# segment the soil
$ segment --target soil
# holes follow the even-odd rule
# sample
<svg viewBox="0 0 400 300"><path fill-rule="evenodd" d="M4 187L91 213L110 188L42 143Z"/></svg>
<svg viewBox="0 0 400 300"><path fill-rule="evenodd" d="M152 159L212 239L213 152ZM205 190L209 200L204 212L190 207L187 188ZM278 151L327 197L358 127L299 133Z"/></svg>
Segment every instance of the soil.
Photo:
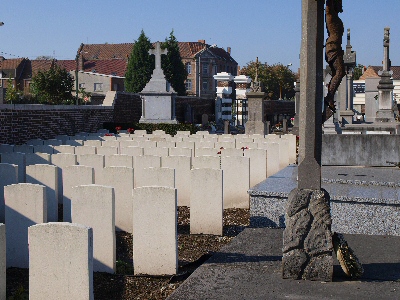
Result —
<svg viewBox="0 0 400 300"><path fill-rule="evenodd" d="M158 299L156 300L165 299L198 267L203 263L215 252L219 251L223 246L227 244L247 226L249 225L249 209L224 209L224 221L223 236L205 235L190 235L190 208L186 207L179 207L178 212L178 274L171 276L133 276L132 259L133 250L132 235L126 232L116 232L116 246L117 270L116 274L94 272L94 279L93 283L94 291L94 299L99 300L139 299L143 300ZM28 299L29 287L29 269L7 268L7 300Z"/></svg>

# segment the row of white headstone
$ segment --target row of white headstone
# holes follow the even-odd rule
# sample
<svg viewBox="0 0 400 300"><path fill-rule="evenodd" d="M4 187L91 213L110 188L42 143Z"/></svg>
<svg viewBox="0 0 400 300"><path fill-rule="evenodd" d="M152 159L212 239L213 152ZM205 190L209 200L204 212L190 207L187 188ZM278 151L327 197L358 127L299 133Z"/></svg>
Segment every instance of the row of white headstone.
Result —
<svg viewBox="0 0 400 300"><path fill-rule="evenodd" d="M63 203L64 221L80 224L93 228L93 234L89 229L85 235L94 235L92 246L89 238L85 237L89 244L84 246L88 253L82 256L90 259L90 248L94 247L94 258L93 267L95 271L115 272L115 229L132 232L134 239L135 273L152 274L172 274L176 272L177 264L176 204L191 206L191 233L222 234L222 216L224 207L248 207L247 191L253 174L253 182L258 183L268 175L266 166L268 150L255 148L254 138L253 143L249 140L243 149L235 149L228 146L222 148L187 148L196 152L212 155L186 156L113 155L86 154L76 155L71 153L49 154L49 160L53 165L44 164L28 165L25 170L26 183L18 179L18 171L24 166L23 162L26 154L3 151L0 167L0 185L3 189L6 202L3 208L7 229L7 266L33 267L36 264L30 261L34 252L29 236L29 257L28 253L28 227L34 232L35 223L45 231L49 229L41 223L57 221L58 203ZM232 196L238 196L235 189L244 191L237 201L227 201L229 192L233 190ZM65 224L65 230L72 230L70 225L63 223L58 224L48 223L60 232ZM142 136L148 141L161 145L164 140L152 141L148 137ZM96 232L101 232L101 242L96 242ZM144 151L147 147L127 146ZM12 155L22 156L22 162L17 160ZM39 153L31 153L42 158L47 155ZM229 183L233 184L230 189L225 188ZM105 167L105 161L110 162L109 166ZM78 225L77 231L82 230L82 226ZM17 161L18 165L13 165L9 163ZM19 257L16 252L20 253L24 258ZM293 136L287 139L293 142ZM125 149L119 144L118 149ZM13 259L19 262L14 265ZM41 249L38 253L46 253ZM39 198L32 202L33 197Z"/></svg>
<svg viewBox="0 0 400 300"><path fill-rule="evenodd" d="M93 292L92 281L93 271L114 273L116 269L115 214L115 195L113 187L93 184L74 186L71 192L71 222L47 222L47 210L46 187L40 184L21 183L5 186L4 191L6 202L6 225L0 224L0 296L5 294L5 271L7 267L29 268L29 295L31 299L51 299L55 289L61 299L87 299ZM176 273L178 265L177 224L177 188L154 186L144 186L132 190L132 215L134 270L135 274L163 275ZM222 193L223 171L215 169L193 169L190 174L194 183L190 197L191 202L190 227L191 233L204 233L222 235L223 215ZM73 290L72 294L67 292Z"/></svg>

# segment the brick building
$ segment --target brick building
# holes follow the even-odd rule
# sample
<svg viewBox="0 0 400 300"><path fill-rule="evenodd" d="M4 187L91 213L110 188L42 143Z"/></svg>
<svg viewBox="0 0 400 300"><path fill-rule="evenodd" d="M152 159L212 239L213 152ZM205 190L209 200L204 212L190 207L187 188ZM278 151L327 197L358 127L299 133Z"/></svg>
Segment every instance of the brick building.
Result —
<svg viewBox="0 0 400 300"><path fill-rule="evenodd" d="M197 42L179 42L178 44L182 61L186 68L188 75L186 83L187 94L204 98L215 98L216 83L212 76L219 72L228 72L236 76L238 64L230 55L231 49L225 50L214 45L207 45L203 39ZM118 75L124 76L128 60L133 48L134 43L123 43L121 44L82 44L78 50L79 56L79 66L85 66L90 60L91 64L102 61L114 60L115 62L120 61ZM110 75L104 71L101 73Z"/></svg>

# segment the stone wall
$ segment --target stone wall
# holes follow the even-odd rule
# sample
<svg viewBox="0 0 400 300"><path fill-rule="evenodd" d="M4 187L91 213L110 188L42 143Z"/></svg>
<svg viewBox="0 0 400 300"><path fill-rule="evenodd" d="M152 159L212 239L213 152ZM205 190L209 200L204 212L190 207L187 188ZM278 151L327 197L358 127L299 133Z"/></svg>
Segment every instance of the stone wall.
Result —
<svg viewBox="0 0 400 300"><path fill-rule="evenodd" d="M58 135L73 135L79 132L95 132L99 129L103 128L103 122L113 122L113 107L92 106L56 105L24 105L20 104L12 105L7 105L0 105L0 144L22 144L31 139L39 138L44 139L51 139Z"/></svg>
<svg viewBox="0 0 400 300"><path fill-rule="evenodd" d="M193 123L198 124L202 124L202 115L206 113L209 117L209 121L213 121L216 117L212 117L215 115L215 100L213 99L200 98L196 97L182 96L178 96L176 99L176 117L178 122L183 123L185 122L185 114L187 106L190 105L191 109L192 109Z"/></svg>
<svg viewBox="0 0 400 300"><path fill-rule="evenodd" d="M333 135L325 134L322 138L322 165L339 166L392 166L385 161L397 162L396 163L400 162L400 151L398 146L400 143L400 135L366 134L345 134Z"/></svg>

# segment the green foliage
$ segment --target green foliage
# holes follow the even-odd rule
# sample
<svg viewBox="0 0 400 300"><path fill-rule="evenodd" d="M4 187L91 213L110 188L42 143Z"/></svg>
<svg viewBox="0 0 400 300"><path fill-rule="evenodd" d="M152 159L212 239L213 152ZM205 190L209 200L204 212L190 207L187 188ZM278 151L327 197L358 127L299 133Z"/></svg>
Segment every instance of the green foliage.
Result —
<svg viewBox="0 0 400 300"><path fill-rule="evenodd" d="M267 99L273 100L280 99L294 99L295 94L294 87L294 83L296 79L296 76L288 67L281 64L268 65L267 63L260 63L258 69L258 80L262 83L267 94ZM252 61L242 68L241 73L245 75L250 76L254 81L256 72L256 62Z"/></svg>
<svg viewBox="0 0 400 300"><path fill-rule="evenodd" d="M128 124L104 123L103 125L104 129L108 129L111 133L112 132L116 133L116 127L121 127L121 130L127 130L128 128L132 128L136 130L145 130L149 134L156 130L163 130L167 134L176 135L177 131L190 131L191 134L195 134L199 129L193 124L183 124L185 123L174 124L158 123L160 124L152 123L137 123L133 124L133 123Z"/></svg>
<svg viewBox="0 0 400 300"><path fill-rule="evenodd" d="M130 92L137 93L142 91L147 83L151 78L152 72L154 68L155 62L154 56L151 56L148 52L152 47L150 40L146 36L143 29L138 39L135 43L131 54L128 60L127 70L125 76L125 91Z"/></svg>
<svg viewBox="0 0 400 300"><path fill-rule="evenodd" d="M20 92L17 88L17 87L13 85L13 81L10 76L10 78L7 81L7 89L6 93L5 98L7 104L12 104L19 103L20 97Z"/></svg>
<svg viewBox="0 0 400 300"><path fill-rule="evenodd" d="M161 47L168 50L167 55L163 55L161 63L162 68L167 81L170 82L175 91L180 96L186 95L185 81L187 77L187 74L185 66L182 61L180 54L178 42L172 30L168 39L167 38Z"/></svg>
<svg viewBox="0 0 400 300"><path fill-rule="evenodd" d="M86 92L85 88L81 88L77 90L79 91L78 92L79 102L82 103L86 103L85 98L87 99L91 99L90 98L92 94L91 92Z"/></svg>
<svg viewBox="0 0 400 300"><path fill-rule="evenodd" d="M49 70L45 71L39 71L32 79L32 93L38 102L44 104L73 104L73 97L72 92L74 83L73 78L69 72L65 68L61 69L58 65L53 65Z"/></svg>
<svg viewBox="0 0 400 300"><path fill-rule="evenodd" d="M18 288L14 293L13 295L7 298L7 300L28 300L29 298L29 296L27 292L22 285L21 283Z"/></svg>
<svg viewBox="0 0 400 300"><path fill-rule="evenodd" d="M354 80L358 80L362 75L364 71L364 65L360 64L358 64L354 69L353 74L353 78Z"/></svg>

